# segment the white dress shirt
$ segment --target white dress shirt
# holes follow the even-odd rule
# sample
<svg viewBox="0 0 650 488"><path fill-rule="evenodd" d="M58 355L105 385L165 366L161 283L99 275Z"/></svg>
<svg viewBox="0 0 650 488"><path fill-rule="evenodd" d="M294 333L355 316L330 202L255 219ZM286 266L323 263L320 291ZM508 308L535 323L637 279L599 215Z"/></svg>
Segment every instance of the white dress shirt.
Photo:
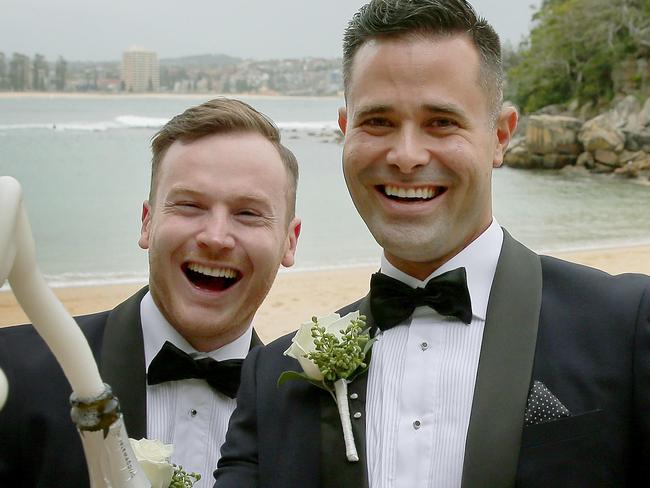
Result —
<svg viewBox="0 0 650 488"><path fill-rule="evenodd" d="M147 438L156 439L166 444L173 444L174 448L171 460L174 464L181 465L185 471L201 473L201 479L195 488L211 488L214 483L213 472L216 468L220 453L220 448L224 441L229 419L236 406L236 401L212 389L204 380L196 379L179 380L146 386L147 408ZM167 340L193 357L210 357L217 360L244 358L249 351L252 334L252 326L239 338L217 350L207 353L199 353L169 324L157 307L149 293L147 293L140 304L145 354L146 369Z"/></svg>
<svg viewBox="0 0 650 488"><path fill-rule="evenodd" d="M445 317L426 306L417 307L410 318L389 330L379 333L370 360L366 411L367 451L370 488L445 488L460 487L465 447L489 295L503 239L503 232L494 219L489 228L462 251L422 281L408 275L395 268L383 257L380 271L413 287L424 287L431 278L459 267L465 267L473 314L471 323L467 325L453 317Z"/></svg>

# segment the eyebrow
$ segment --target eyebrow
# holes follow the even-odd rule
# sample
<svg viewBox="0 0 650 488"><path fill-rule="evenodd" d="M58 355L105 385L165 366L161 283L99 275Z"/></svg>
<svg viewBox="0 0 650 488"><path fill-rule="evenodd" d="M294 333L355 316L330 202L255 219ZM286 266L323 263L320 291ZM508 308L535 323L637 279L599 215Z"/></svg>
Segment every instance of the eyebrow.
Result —
<svg viewBox="0 0 650 488"><path fill-rule="evenodd" d="M456 105L452 104L425 104L421 107L428 112L436 114L447 114L458 118L465 124L469 123L469 118L465 111L461 108Z"/></svg>
<svg viewBox="0 0 650 488"><path fill-rule="evenodd" d="M377 104L375 105L371 105L364 107L356 111L355 116L358 119L367 117L371 115L379 115L391 112L394 110L391 106L383 104Z"/></svg>
<svg viewBox="0 0 650 488"><path fill-rule="evenodd" d="M432 114L447 114L461 119L462 122L467 123L469 119L466 112L456 105L443 103L435 104L426 103L419 106L422 110ZM358 119L374 115L380 115L390 113L396 110L392 106L384 104L376 104L360 108L354 116Z"/></svg>
<svg viewBox="0 0 650 488"><path fill-rule="evenodd" d="M197 198L203 194L198 191L191 188L185 187L172 187L169 191L166 196L168 198L174 196L189 196Z"/></svg>
<svg viewBox="0 0 650 488"><path fill-rule="evenodd" d="M268 195L262 192L252 191L235 196L232 200L245 204L255 204L259 205L271 211L273 207L269 202ZM199 191L186 187L171 188L167 195L167 199L181 196L182 197L188 197L196 199L199 199L205 196L204 192Z"/></svg>

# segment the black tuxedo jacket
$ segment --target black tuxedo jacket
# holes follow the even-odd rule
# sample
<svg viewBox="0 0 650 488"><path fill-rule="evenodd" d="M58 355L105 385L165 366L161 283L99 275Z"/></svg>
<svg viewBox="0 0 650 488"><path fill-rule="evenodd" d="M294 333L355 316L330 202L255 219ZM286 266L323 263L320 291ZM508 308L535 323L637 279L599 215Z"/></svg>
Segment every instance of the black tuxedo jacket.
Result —
<svg viewBox="0 0 650 488"><path fill-rule="evenodd" d="M462 488L552 487L599 488L650 486L650 277L632 274L616 276L548 257L537 257L506 234L490 296L464 459ZM216 474L215 488L264 487L293 488L345 488L368 487L365 459L365 410L366 374L349 384L351 413L361 413L351 420L360 460L356 463L347 462L337 409L330 395L304 381L288 381L278 388L277 379L283 370L302 371L296 360L282 355L290 344L293 333L251 353L245 361L237 408L233 415ZM572 416L540 424L524 426L523 418L530 387L535 380L543 383L569 410ZM360 310L373 325L366 298L340 311Z"/></svg>
<svg viewBox="0 0 650 488"><path fill-rule="evenodd" d="M47 488L73 487L80 488L89 486L86 463L79 435L71 420L69 397L72 389L50 350L31 325L0 328L0 367L9 379L9 395L4 409L0 411L0 487ZM102 379L109 384L119 400L126 428L130 438L146 437L146 374L140 312L140 303L148 289L144 288L112 310L76 318L89 343L100 369ZM254 333L251 345L262 344Z"/></svg>

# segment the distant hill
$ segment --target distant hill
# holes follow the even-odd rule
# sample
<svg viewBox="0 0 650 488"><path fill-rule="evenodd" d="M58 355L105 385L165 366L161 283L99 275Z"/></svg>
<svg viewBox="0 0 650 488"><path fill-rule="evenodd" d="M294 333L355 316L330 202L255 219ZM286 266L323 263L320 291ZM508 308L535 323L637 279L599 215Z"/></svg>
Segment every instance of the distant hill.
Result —
<svg viewBox="0 0 650 488"><path fill-rule="evenodd" d="M206 54L202 55L198 55L159 59L159 66L172 66L189 68L194 67L211 68L231 65L235 65L241 62L241 58L232 57L224 54Z"/></svg>

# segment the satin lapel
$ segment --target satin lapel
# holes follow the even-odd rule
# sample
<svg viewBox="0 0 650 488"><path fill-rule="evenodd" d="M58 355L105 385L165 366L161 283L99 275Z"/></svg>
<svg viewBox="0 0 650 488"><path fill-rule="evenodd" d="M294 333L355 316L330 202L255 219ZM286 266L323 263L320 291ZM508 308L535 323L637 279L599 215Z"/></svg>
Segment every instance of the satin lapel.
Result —
<svg viewBox="0 0 650 488"><path fill-rule="evenodd" d="M126 428L130 437L138 439L146 436L147 425L146 418L146 377L143 338L140 316L140 302L148 290L146 286L141 290L111 311L107 319L102 346L100 370L104 382L108 383L120 402Z"/></svg>
<svg viewBox="0 0 650 488"><path fill-rule="evenodd" d="M366 448L366 397L368 372L358 377L348 385L348 400L355 443L359 456L359 462L350 462L346 459L342 428L336 404L332 396L324 392L321 396L321 474L322 488L338 488L345 487L368 488L368 484ZM369 309L368 296L359 303L360 314L366 316L366 323L374 331L374 325Z"/></svg>
<svg viewBox="0 0 650 488"><path fill-rule="evenodd" d="M526 402L531 379L541 301L542 283L541 264L538 256L515 240L504 230L504 239L490 296L465 451L462 487L492 486L502 488L514 487Z"/></svg>
<svg viewBox="0 0 650 488"><path fill-rule="evenodd" d="M257 346L263 346L264 344L259 337L254 329L253 329L252 333L250 346L249 349L251 349Z"/></svg>

